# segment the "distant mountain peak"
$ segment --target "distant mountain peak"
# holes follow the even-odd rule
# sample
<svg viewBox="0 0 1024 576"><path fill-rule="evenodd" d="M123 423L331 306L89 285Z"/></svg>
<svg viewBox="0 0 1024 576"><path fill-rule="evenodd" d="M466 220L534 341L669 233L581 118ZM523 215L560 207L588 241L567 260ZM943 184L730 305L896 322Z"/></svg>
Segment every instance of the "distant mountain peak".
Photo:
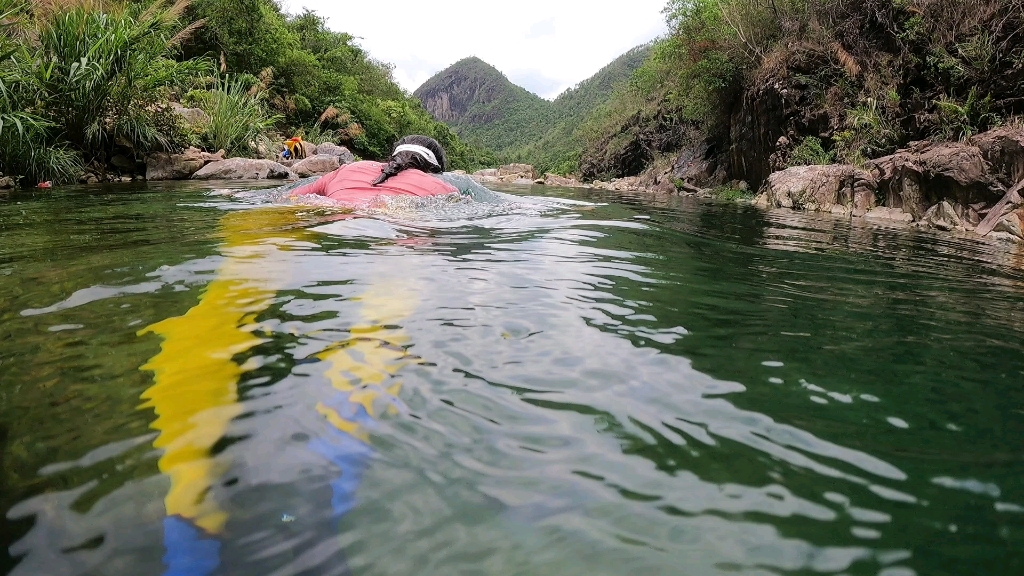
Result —
<svg viewBox="0 0 1024 576"><path fill-rule="evenodd" d="M536 145L546 136L560 146L588 114L609 98L615 85L627 79L646 57L650 46L640 46L625 53L593 76L564 92L553 101L546 100L513 83L494 66L475 56L463 58L430 78L413 93L434 118L447 124L462 138L481 144L499 153L504 153Z"/></svg>

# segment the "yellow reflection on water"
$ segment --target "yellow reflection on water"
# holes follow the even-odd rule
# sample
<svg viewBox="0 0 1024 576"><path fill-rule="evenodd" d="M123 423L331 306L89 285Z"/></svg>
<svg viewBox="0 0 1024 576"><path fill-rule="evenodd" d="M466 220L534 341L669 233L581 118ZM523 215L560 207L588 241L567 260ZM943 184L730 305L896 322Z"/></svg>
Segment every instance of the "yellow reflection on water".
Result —
<svg viewBox="0 0 1024 576"><path fill-rule="evenodd" d="M237 386L247 367L235 360L265 340L254 335L257 315L269 307L278 291L291 276L288 244L310 233L300 226L296 208L272 208L228 212L222 220L224 262L196 305L182 316L169 318L143 329L139 334L155 333L162 338L161 351L140 369L154 372L154 384L143 393L143 409L152 408L157 416L151 427L159 432L153 446L163 451L157 466L172 482L164 501L167 515L183 517L210 534L220 533L229 517L208 493L229 466L210 453L216 442L224 437L232 420L242 412ZM372 418L395 410L393 401L402 385L393 378L402 367L417 360L404 349L410 341L398 323L416 308L415 293L400 280L372 283L358 300L361 304L362 324L349 328L349 338L328 345L317 357L325 363L325 375L335 389L346 394L347 403L363 407ZM321 402L315 409L336 428L365 442L368 433L363 426Z"/></svg>

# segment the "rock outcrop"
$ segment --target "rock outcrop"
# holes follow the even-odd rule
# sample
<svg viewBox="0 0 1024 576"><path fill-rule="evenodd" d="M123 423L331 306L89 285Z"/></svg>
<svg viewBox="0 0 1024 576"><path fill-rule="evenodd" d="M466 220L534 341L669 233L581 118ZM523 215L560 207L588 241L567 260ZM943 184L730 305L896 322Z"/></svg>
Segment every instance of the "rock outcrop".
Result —
<svg viewBox="0 0 1024 576"><path fill-rule="evenodd" d="M322 143L317 146L316 155L325 155L337 157L339 164L348 164L355 161L355 156L348 148L331 143Z"/></svg>
<svg viewBox="0 0 1024 576"><path fill-rule="evenodd" d="M476 181L483 183L497 182L508 183L533 184L537 178L537 173L535 169L532 165L522 164L511 164L504 165L496 169L486 169L475 172L472 176Z"/></svg>
<svg viewBox="0 0 1024 576"><path fill-rule="evenodd" d="M756 205L771 208L788 208L803 210L844 213L863 215L875 207L875 193L877 189L877 182L871 173L849 165L827 165L823 166L799 166L775 173L768 177L761 194L755 201Z"/></svg>
<svg viewBox="0 0 1024 576"><path fill-rule="evenodd" d="M146 157L146 180L150 181L173 180L189 179L194 174L208 164L224 160L225 151L221 150L214 154L201 151L193 146L179 154L163 153L154 153Z"/></svg>
<svg viewBox="0 0 1024 576"><path fill-rule="evenodd" d="M995 175L1007 189L1024 179L1024 128L1003 126L975 136L969 142L978 148L984 158L991 166Z"/></svg>
<svg viewBox="0 0 1024 576"><path fill-rule="evenodd" d="M276 162L268 160L258 160L242 158L233 158L208 164L192 175L192 179L208 180L225 179L282 179L294 177L294 173L290 172L289 169Z"/></svg>
<svg viewBox="0 0 1024 576"><path fill-rule="evenodd" d="M1001 127L971 138L968 142L918 142L891 155L868 162L866 169L840 165L795 167L771 174L754 203L766 208L785 208L864 215L869 218L913 222L920 226L947 231L972 231L978 234L1024 240L1024 127Z"/></svg>
<svg viewBox="0 0 1024 576"><path fill-rule="evenodd" d="M532 165L524 164L509 164L501 166L497 169L497 177L505 177L514 176L518 178L533 180L538 176L535 169Z"/></svg>
<svg viewBox="0 0 1024 576"><path fill-rule="evenodd" d="M565 177L550 173L547 173L541 178L534 182L549 186L564 187L583 187L584 185L574 178Z"/></svg>
<svg viewBox="0 0 1024 576"><path fill-rule="evenodd" d="M327 173L339 168L341 164L337 156L326 154L318 154L294 163L290 168L301 178Z"/></svg>
<svg viewBox="0 0 1024 576"><path fill-rule="evenodd" d="M945 143L921 142L912 144L910 148L869 162L869 166L878 183L879 195L885 198L885 205L892 207L901 207L917 220L921 220L929 207L945 200L966 205L981 202L994 202L1000 197L999 186L990 171L990 165L984 158L980 149L968 143Z"/></svg>

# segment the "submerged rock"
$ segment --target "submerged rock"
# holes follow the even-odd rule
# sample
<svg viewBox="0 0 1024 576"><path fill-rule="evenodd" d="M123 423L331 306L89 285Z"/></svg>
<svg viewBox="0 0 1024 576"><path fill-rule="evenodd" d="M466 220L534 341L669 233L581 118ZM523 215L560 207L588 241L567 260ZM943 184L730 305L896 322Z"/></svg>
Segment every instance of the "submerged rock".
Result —
<svg viewBox="0 0 1024 576"><path fill-rule="evenodd" d="M192 175L192 179L286 179L294 174L287 168L274 161L239 158L233 158L208 164Z"/></svg>
<svg viewBox="0 0 1024 576"><path fill-rule="evenodd" d="M760 195L755 200L755 205L771 208L788 208L802 210L849 213L863 215L874 207L877 184L873 176L868 172L849 165L824 165L822 166L798 166L772 174L766 182Z"/></svg>
<svg viewBox="0 0 1024 576"><path fill-rule="evenodd" d="M913 216L904 212L901 208L877 207L868 211L864 216L866 219L885 220L910 224L913 220Z"/></svg>
<svg viewBox="0 0 1024 576"><path fill-rule="evenodd" d="M340 167L341 163L338 156L326 154L318 154L299 161L292 164L291 169L301 178L328 173Z"/></svg>

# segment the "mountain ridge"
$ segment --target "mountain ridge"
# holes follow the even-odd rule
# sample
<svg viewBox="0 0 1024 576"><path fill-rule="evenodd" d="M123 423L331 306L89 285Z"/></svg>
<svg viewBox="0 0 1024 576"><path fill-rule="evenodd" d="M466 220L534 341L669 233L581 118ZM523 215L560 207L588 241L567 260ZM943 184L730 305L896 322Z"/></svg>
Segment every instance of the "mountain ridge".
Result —
<svg viewBox="0 0 1024 576"><path fill-rule="evenodd" d="M625 82L647 57L651 45L641 45L624 53L589 78L566 90L553 100L547 100L514 83L498 69L475 56L464 58L431 77L412 93L433 117L451 127L461 138L492 150L502 159L533 163L542 169L560 167L565 171L572 171L570 165L582 147L576 134L588 116L608 100L616 87Z"/></svg>

